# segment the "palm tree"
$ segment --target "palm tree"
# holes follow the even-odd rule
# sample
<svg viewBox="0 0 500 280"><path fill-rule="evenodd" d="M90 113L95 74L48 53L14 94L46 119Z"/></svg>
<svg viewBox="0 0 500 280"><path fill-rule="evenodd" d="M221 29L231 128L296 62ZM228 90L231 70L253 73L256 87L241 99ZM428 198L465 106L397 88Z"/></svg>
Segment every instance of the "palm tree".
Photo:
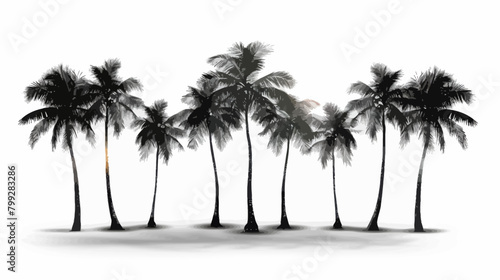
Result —
<svg viewBox="0 0 500 280"><path fill-rule="evenodd" d="M141 99L129 94L132 90L142 90L142 86L138 79L130 78L123 80L118 76L118 72L121 67L120 61L116 59L111 59L104 62L104 66L91 66L91 72L95 79L90 86L90 91L95 97L93 105L89 108L96 120L104 119L105 133L105 167L108 207L111 219L111 230L123 230L115 212L111 193L110 178L108 155L108 131L109 127L113 128L115 137L119 137L120 133L125 127L124 122L124 118L131 115L135 117L133 109L139 107L143 104Z"/></svg>
<svg viewBox="0 0 500 280"><path fill-rule="evenodd" d="M248 214L247 223L244 228L245 232L259 232L253 209L252 192L252 150L249 127L249 117L253 117L254 121L258 119L262 111L266 108L273 108L274 105L270 99L285 102L289 97L280 87L292 88L295 82L291 75L284 71L273 72L262 77L258 78L264 66L264 57L272 51L271 47L258 42L253 42L245 46L241 43L234 44L228 51L228 53L214 56L209 58L208 62L217 68L217 80L221 85L225 85L227 90L231 92L234 104L244 117L246 135L248 147L248 163L247 198L247 209Z"/></svg>
<svg viewBox="0 0 500 280"><path fill-rule="evenodd" d="M286 150L281 193L281 220L278 229L291 229L289 224L286 212L285 197L285 186L286 176L289 154L290 143L293 143L303 151L305 151L304 147L312 140L312 130L308 122L308 118L311 110L320 105L316 101L310 100L297 101L294 97L291 105L287 102L284 104L278 103L276 110L267 110L267 114L259 120L259 123L265 127L259 135L269 135L270 137L267 148L271 148L276 155L280 154L283 146L286 142Z"/></svg>
<svg viewBox="0 0 500 280"><path fill-rule="evenodd" d="M378 231L378 218L380 213L382 201L384 181L386 150L386 120L401 129L406 123L406 118L398 107L398 98L400 98L402 93L401 88L396 84L402 75L401 71L392 71L383 64L375 64L370 68L373 76L373 81L368 85L360 81L352 84L349 90L350 93L359 93L362 97L348 103L347 110L357 110L358 112L354 119L355 123L359 119L367 122L366 132L372 141L376 141L378 132L382 129L382 158L380 182L377 200L374 212L367 228L370 231Z"/></svg>
<svg viewBox="0 0 500 280"><path fill-rule="evenodd" d="M324 107L324 112L325 116L312 123L316 127L315 136L315 141L308 150L313 151L317 151L319 154L319 159L324 169L327 165L329 160L332 160L333 183L333 188L335 211L335 222L332 228L341 229L342 225L338 211L336 190L335 177L335 150L339 153L344 163L350 165L352 156L352 150L357 148L357 144L353 135L352 122L348 117L350 111L343 111L337 106L331 103L327 103Z"/></svg>
<svg viewBox="0 0 500 280"><path fill-rule="evenodd" d="M403 101L403 109L408 110L405 114L408 118L408 123L401 132L401 144L403 146L409 142L411 134L417 134L422 141L423 145L423 149L417 181L414 227L415 232L424 232L421 219L421 187L424 162L427 152L434 150L435 142L443 153L445 146L445 141L443 127L448 131L451 136L455 137L463 149L467 149L467 138L463 128L458 124L461 123L470 126L474 126L478 124L473 118L461 112L451 109L455 105L461 103L470 104L473 99L473 95L470 90L455 81L451 75L435 67L411 79L407 86L407 93Z"/></svg>
<svg viewBox="0 0 500 280"><path fill-rule="evenodd" d="M167 102L163 100L157 100L151 107L145 106L143 107L147 117L143 119L138 119L133 122L132 127L141 128L136 138L136 142L139 146L140 155L142 160L145 160L153 149L156 148L156 158L155 181L154 193L151 212L147 227L152 228L156 227L154 216L157 189L158 165L160 157L162 158L165 164L167 165L173 149L183 150L183 147L178 140L177 137L181 137L184 135L184 131L174 126L174 120L166 114Z"/></svg>
<svg viewBox="0 0 500 280"><path fill-rule="evenodd" d="M188 94L184 95L182 99L184 103L188 104L190 108L183 110L174 116L180 121L181 125L188 132L189 141L187 146L195 151L208 135L214 172L215 182L215 203L213 217L211 222L211 226L216 228L221 227L219 213L219 185L216 162L213 145L213 137L220 151L224 148L228 141L232 139L231 133L231 129L237 129L241 128L241 116L237 110L224 101L225 91L221 88L213 74L205 74L197 81L197 87L189 87Z"/></svg>
<svg viewBox="0 0 500 280"><path fill-rule="evenodd" d="M94 133L91 127L89 120L84 117L88 106L92 100L86 91L86 81L81 75L76 73L68 67L60 65L48 71L42 78L26 88L25 93L25 97L28 103L35 100L41 101L45 107L34 111L26 115L20 119L19 124L22 125L37 122L30 134L29 141L29 145L33 148L43 134L52 129L52 139L51 137L52 150L56 149L57 143L61 140L63 149L68 149L71 157L74 183L74 201L75 207L74 216L74 220L71 231L81 231L81 213L78 176L76 163L73 148L73 140L76 136L77 128L86 134L87 140L93 144L94 140Z"/></svg>

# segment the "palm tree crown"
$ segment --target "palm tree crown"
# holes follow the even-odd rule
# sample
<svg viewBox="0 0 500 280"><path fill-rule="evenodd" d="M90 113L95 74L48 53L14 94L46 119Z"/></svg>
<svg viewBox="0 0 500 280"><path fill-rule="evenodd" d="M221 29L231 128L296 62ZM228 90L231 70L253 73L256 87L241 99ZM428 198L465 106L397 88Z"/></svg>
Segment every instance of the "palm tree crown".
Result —
<svg viewBox="0 0 500 280"><path fill-rule="evenodd" d="M154 102L152 106L145 106L143 107L147 117L136 119L132 124L132 126L140 129L140 130L136 138L136 143L139 147L141 160L145 160L154 148L158 148L160 152L159 155L166 165L172 154L173 149L183 150L183 146L178 140L179 137L183 137L185 133L182 129L174 126L174 119L166 114L167 102L163 100L159 100Z"/></svg>
<svg viewBox="0 0 500 280"><path fill-rule="evenodd" d="M71 145L76 134L76 129L79 128L86 134L88 140L92 142L94 134L89 121L85 116L88 106L92 101L91 96L86 93L87 85L86 81L83 77L67 67L61 65L47 72L42 78L26 88L25 97L27 102L38 100L48 107L33 111L22 118L18 123L22 125L37 122L30 135L29 145L33 148L43 134L53 127L51 142L53 151L55 149L62 133L63 133L62 142L63 148L66 149Z"/></svg>
<svg viewBox="0 0 500 280"><path fill-rule="evenodd" d="M232 138L231 129L237 129L241 128L241 116L238 110L229 104L227 96L227 90L220 85L212 73L203 75L197 82L197 87L189 87L187 94L182 97L182 101L190 107L181 111L175 117L180 121L180 125L187 131L189 131L188 136L189 138L188 147L196 150L198 146L203 143L206 137L210 134L215 138L215 143L221 151Z"/></svg>
<svg viewBox="0 0 500 280"><path fill-rule="evenodd" d="M402 131L401 145L405 145L410 139L410 135L416 133L423 142L424 147L425 146L432 151L436 143L440 150L444 152L445 147L445 143L443 127L448 131L450 135L456 138L463 149L467 148L467 138L465 132L459 123L474 127L477 123L473 118L461 112L451 109L455 105L462 103L470 104L473 99L472 93L462 85L457 83L449 74L437 68L433 68L422 74L411 79L407 86L407 91L403 100L403 108L409 110L404 113L408 118L408 123Z"/></svg>
<svg viewBox="0 0 500 280"><path fill-rule="evenodd" d="M283 71L272 72L259 78L260 73L264 67L265 56L272 52L271 47L259 42L254 42L245 46L241 43L234 44L229 50L227 54L217 55L209 58L208 62L217 68L218 72L216 72L218 83L227 86L226 90L232 90L234 101L238 108L243 112L252 112L261 110L263 108L271 108L273 107L268 98L284 102L288 99L288 95L279 88L292 88L295 82L291 75Z"/></svg>
<svg viewBox="0 0 500 280"><path fill-rule="evenodd" d="M141 99L129 94L134 90L142 90L142 84L135 78L128 78L123 80L118 76L118 72L121 67L121 62L116 59L111 59L105 61L103 66L91 66L91 72L95 80L90 86L90 91L95 97L91 110L95 113L94 116L98 119L104 118L108 120L108 126L112 126L117 137L125 127L124 118L128 115L135 116L132 108L138 108L144 104ZM109 117L105 114L108 113Z"/></svg>
<svg viewBox="0 0 500 280"><path fill-rule="evenodd" d="M294 97L290 95L290 99L285 102L277 102L275 108L271 109L267 109L261 113L262 117L258 120L259 124L263 125L264 129L259 135L269 135L270 137L268 144L268 148L271 148L276 155L280 154L284 144L289 140L300 148L302 147L311 140L313 136L313 132L309 122L311 110L320 105L316 101L307 99L305 100L299 101Z"/></svg>
<svg viewBox="0 0 500 280"><path fill-rule="evenodd" d="M369 85L359 81L352 84L349 90L350 93L359 93L361 98L348 102L347 110L355 110L359 113L355 116L355 120L366 121L366 132L372 141L377 140L377 133L383 128L383 119L387 121L401 129L406 123L406 119L398 107L398 102L402 95L401 87L397 83L401 77L402 71L392 71L386 66L382 64L374 64L371 69L373 80Z"/></svg>
<svg viewBox="0 0 500 280"><path fill-rule="evenodd" d="M357 146L356 140L353 135L352 122L353 120L349 118L349 111L345 110L341 110L338 106L331 103L324 104L324 112L325 116L322 118L315 118L316 120L312 123L316 128L315 133L315 142L311 145L310 150L318 152L320 161L324 169L327 165L328 161L332 160L335 151L337 151L344 163L350 165L352 157L353 151Z"/></svg>

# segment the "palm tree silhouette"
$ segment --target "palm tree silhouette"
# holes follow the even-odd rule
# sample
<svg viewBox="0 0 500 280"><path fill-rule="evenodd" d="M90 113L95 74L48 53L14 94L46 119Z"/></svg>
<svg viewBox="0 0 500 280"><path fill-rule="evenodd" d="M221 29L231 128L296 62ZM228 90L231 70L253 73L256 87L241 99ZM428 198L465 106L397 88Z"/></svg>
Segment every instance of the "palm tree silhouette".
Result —
<svg viewBox="0 0 500 280"><path fill-rule="evenodd" d="M68 67L60 65L48 71L42 78L26 88L25 93L26 102L37 100L47 107L33 111L20 119L19 124L22 125L37 122L30 134L29 141L29 145L33 148L43 134L48 132L52 127L52 139L51 137L52 150L55 150L58 142L61 139L63 149L68 149L71 157L74 183L74 202L75 206L74 219L71 231L81 231L81 212L78 173L73 148L73 140L78 129L85 133L87 140L93 144L94 140L94 133L91 127L90 120L85 118L88 106L92 100L91 96L87 94L87 84L85 80L81 75L76 73Z"/></svg>
<svg viewBox="0 0 500 280"><path fill-rule="evenodd" d="M158 165L160 156L167 165L173 149L183 150L183 147L180 143L177 138L184 136L184 131L181 129L174 126L174 119L168 116L165 111L167 107L167 102L163 100L157 100L151 107L145 106L143 107L147 117L145 118L137 119L133 122L132 126L136 128L141 128L136 138L136 142L139 146L140 155L142 160L148 159L147 158L154 148L156 148L155 186L151 212L147 227L152 228L156 227L154 216L157 189Z"/></svg>
<svg viewBox="0 0 500 280"><path fill-rule="evenodd" d="M369 224L366 230L373 231L378 231L378 219L381 208L383 193L385 167L386 149L386 121L388 121L401 130L406 123L406 118L398 107L398 98L400 98L402 93L401 88L396 84L402 75L401 71L392 71L386 66L382 64L374 64L371 68L371 72L373 76L373 81L368 85L360 81L352 84L349 90L350 93L358 93L363 96L358 99L350 101L347 106L347 110L357 110L358 112L354 119L355 123L359 119L367 122L366 132L372 141L376 141L378 132L382 129L382 158L380 182L377 200L375 209Z"/></svg>
<svg viewBox="0 0 500 280"><path fill-rule="evenodd" d="M219 84L213 74L209 73L203 75L197 82L197 87L189 87L188 93L182 97L182 101L191 107L182 111L172 117L179 119L181 125L188 133L189 140L188 147L196 150L208 135L214 172L215 182L215 203L213 217L211 222L211 226L216 228L221 227L219 213L219 185L216 161L213 146L213 137L220 151L224 148L228 141L232 139L231 133L231 129L237 129L241 128L241 116L237 110L228 104L226 91Z"/></svg>
<svg viewBox="0 0 500 280"><path fill-rule="evenodd" d="M258 77L264 66L264 57L272 51L271 47L258 42L253 42L245 46L241 43L235 43L228 51L228 53L214 56L209 58L208 62L217 68L217 79L221 85L225 85L227 90L231 92L234 104L243 115L244 117L249 159L248 169L247 192L247 208L248 214L247 223L244 228L245 232L259 232L258 226L254 215L252 195L252 150L249 126L249 116L256 120L264 108L273 108L274 105L270 99L277 100L284 102L289 99L288 94L278 88L283 87L289 88L293 87L295 82L291 75L286 72L280 71L271 73L259 78Z"/></svg>
<svg viewBox="0 0 500 280"><path fill-rule="evenodd" d="M331 103L324 104L324 112L325 116L322 118L315 117L316 120L312 122L316 129L314 133L315 137L315 141L308 150L313 151L317 151L319 154L319 159L324 169L327 165L330 159L332 162L333 182L333 188L335 211L335 220L333 228L341 230L342 226L338 210L335 179L335 150L339 153L344 163L350 165L352 156L352 150L356 148L357 144L353 135L352 120L348 118L349 111L343 111L337 106Z"/></svg>
<svg viewBox="0 0 500 280"><path fill-rule="evenodd" d="M291 229L289 224L286 212L285 197L285 185L290 143L292 142L304 152L306 144L312 140L313 132L308 122L308 118L311 110L320 105L316 101L310 100L297 101L294 97L291 97L292 103L287 102L280 104L284 102L278 102L276 110L267 110L267 113L258 122L265 127L259 135L269 135L270 137L267 148L271 148L276 155L280 154L283 146L286 142L286 150L281 192L281 220L278 229Z"/></svg>
<svg viewBox="0 0 500 280"><path fill-rule="evenodd" d="M115 137L118 137L124 128L124 118L131 115L136 117L132 109L139 107L143 104L140 98L130 95L129 92L135 90L142 90L142 86L138 79L130 78L123 80L118 76L118 72L121 67L121 62L117 59L111 59L104 62L104 66L91 66L91 72L95 80L90 86L90 91L95 97L94 102L90 108L91 115L97 120L104 119L105 133L105 167L108 207L111 219L110 230L123 230L118 219L114 209L111 191L108 152L108 128L112 125Z"/></svg>
<svg viewBox="0 0 500 280"><path fill-rule="evenodd" d="M401 130L401 145L404 146L409 142L411 134L417 134L422 141L423 145L423 150L417 180L416 198L414 222L414 232L424 232L421 219L421 190L424 162L427 152L433 150L436 143L442 152L444 152L445 146L445 141L443 127L448 131L451 136L455 137L463 149L467 149L467 138L463 128L458 124L461 123L470 126L474 126L478 124L473 118L461 112L450 109L454 105L461 103L471 104L473 97L471 91L455 81L450 74L435 67L411 79L407 86L405 97L402 101L403 109L408 110L404 113L408 118L408 124Z"/></svg>

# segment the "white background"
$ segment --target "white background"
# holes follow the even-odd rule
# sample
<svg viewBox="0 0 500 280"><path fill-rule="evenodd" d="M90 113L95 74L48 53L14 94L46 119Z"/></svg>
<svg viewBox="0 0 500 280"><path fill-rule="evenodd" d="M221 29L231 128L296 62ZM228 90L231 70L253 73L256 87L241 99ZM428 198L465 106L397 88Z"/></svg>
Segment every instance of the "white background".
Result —
<svg viewBox="0 0 500 280"><path fill-rule="evenodd" d="M272 245L236 249L230 246L220 250L213 243L208 255L196 249L183 250L181 245L174 255L166 251L137 250L127 254L127 245L86 250L81 246L54 246L37 237L55 238L47 230L70 229L73 216L73 182L68 153L59 148L52 153L48 134L31 150L27 144L31 125L21 127L16 123L25 114L41 106L35 102L26 104L23 95L24 89L50 68L62 63L90 77L89 65L101 65L108 58L119 58L122 62L121 77L138 77L145 85L144 93L136 93L148 105L159 98L169 101L168 113L172 114L184 108L180 100L189 85L194 85L201 73L213 69L206 62L208 57L225 52L235 42L249 43L258 40L273 46L274 52L268 56L263 74L281 70L288 71L298 82L289 93L322 103L333 102L342 107L357 95L347 95L348 85L358 80L370 82L370 65L379 61L394 70L404 70L403 82L435 65L449 72L477 96L473 105L459 107L478 121L478 127L465 129L470 147L465 151L449 136L445 153L436 151L428 156L424 172L422 210L424 226L439 232L423 235L398 232L413 241L412 246L432 249L416 252L403 244L382 246L381 252L368 246L363 249L345 251L326 261L309 278L338 276L342 279L356 279L373 274L374 279L411 279L412 274L430 279L492 279L499 276L493 267L495 256L488 253L498 251L498 198L498 125L493 113L497 106L500 75L498 68L498 10L492 1L317 1L210 0L206 1L41 1L2 2L1 15L2 133L1 167L14 162L19 167L20 269L19 279L31 279L37 275L58 279L70 274L98 279L118 279L114 273L124 267L138 279L146 279L154 274L171 275L174 279L218 275L223 278L282 277L289 268L311 254L314 247L283 250ZM159 224L180 226L210 222L213 209L213 177L209 148L205 143L196 151L176 152L168 165L160 165L156 219ZM113 197L117 214L124 227L145 224L149 216L154 180L154 157L141 162L134 141L137 131L127 129L121 137L110 140L110 166ZM322 169L316 155L302 156L297 149L291 149L287 181L287 207L290 223L299 225L330 226L333 222L333 197L331 189L331 168ZM357 135L358 146L351 167L337 163L337 182L340 214L344 225L366 226L371 216L377 196L382 142L371 143L363 132ZM408 229L413 225L414 192L421 149L416 137L403 151L399 146L398 132L391 126L388 132L386 188L379 223L382 227ZM83 230L109 224L104 172L103 123L95 126L98 138L95 147L90 147L80 136L75 147L80 178ZM246 143L243 131L237 131L225 150L216 152L221 178L221 223L235 223L241 228L246 220L246 178L247 158ZM257 135L261 128L251 125L254 148L254 205L257 221L262 224L278 224L280 211L280 189L284 155L276 156L266 148L267 139ZM6 229L1 226L2 254L6 251ZM0 209L6 209L6 191L2 191ZM357 51L349 54L345 52L346 45ZM365 232L363 238L378 238ZM247 272L249 266L261 271ZM100 270L92 272L97 263ZM106 258L95 258L102 253Z"/></svg>

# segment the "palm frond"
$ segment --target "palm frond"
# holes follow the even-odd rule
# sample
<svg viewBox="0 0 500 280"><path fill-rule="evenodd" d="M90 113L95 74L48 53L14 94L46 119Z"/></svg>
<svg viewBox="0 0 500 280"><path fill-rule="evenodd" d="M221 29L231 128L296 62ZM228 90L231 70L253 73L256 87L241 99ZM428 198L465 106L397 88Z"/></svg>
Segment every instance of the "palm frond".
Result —
<svg viewBox="0 0 500 280"><path fill-rule="evenodd" d="M29 123L38 121L44 119L49 119L57 117L58 113L58 109L53 107L49 107L45 108L39 109L29 113L20 119L19 122L20 125L29 124Z"/></svg>
<svg viewBox="0 0 500 280"><path fill-rule="evenodd" d="M119 89L125 93L127 93L131 91L136 90L142 91L143 87L141 82L138 79L134 78L128 78L120 83L119 88Z"/></svg>
<svg viewBox="0 0 500 280"><path fill-rule="evenodd" d="M327 166L329 160L331 160L332 156L333 146L329 145L328 144L326 139L324 139L316 142L311 145L310 150L310 151L314 151L318 153L318 159L321 163L323 169Z"/></svg>
<svg viewBox="0 0 500 280"><path fill-rule="evenodd" d="M405 115L400 111L400 109L393 104L388 104L387 107L386 116L387 120L395 126L400 130L402 130L406 124L407 123L407 119Z"/></svg>
<svg viewBox="0 0 500 280"><path fill-rule="evenodd" d="M256 80L253 84L257 87L282 87L291 88L295 85L295 81L292 76L288 73L283 71L279 71L277 72L273 72L266 75Z"/></svg>
<svg viewBox="0 0 500 280"><path fill-rule="evenodd" d="M472 127L477 125L477 121L476 121L471 117L464 113L455 110L447 109L443 109L439 111L439 117L441 120L446 119L448 119L456 122L460 122L467 125Z"/></svg>
<svg viewBox="0 0 500 280"><path fill-rule="evenodd" d="M35 125L30 134L29 139L29 144L32 149L33 149L35 144L37 143L41 136L47 132L56 120L55 119L45 118L40 121Z"/></svg>
<svg viewBox="0 0 500 280"><path fill-rule="evenodd" d="M59 119L55 122L53 129L51 140L52 150L55 150L58 142L61 131L63 128L65 123L63 120Z"/></svg>
<svg viewBox="0 0 500 280"><path fill-rule="evenodd" d="M452 137L456 138L462 148L465 149L469 146L468 145L467 137L462 127L453 121L449 119L445 119L440 121L447 130Z"/></svg>
<svg viewBox="0 0 500 280"><path fill-rule="evenodd" d="M373 95L375 92L370 86L360 81L353 83L350 87L348 91L348 93L357 93L363 95L361 96L366 96Z"/></svg>

